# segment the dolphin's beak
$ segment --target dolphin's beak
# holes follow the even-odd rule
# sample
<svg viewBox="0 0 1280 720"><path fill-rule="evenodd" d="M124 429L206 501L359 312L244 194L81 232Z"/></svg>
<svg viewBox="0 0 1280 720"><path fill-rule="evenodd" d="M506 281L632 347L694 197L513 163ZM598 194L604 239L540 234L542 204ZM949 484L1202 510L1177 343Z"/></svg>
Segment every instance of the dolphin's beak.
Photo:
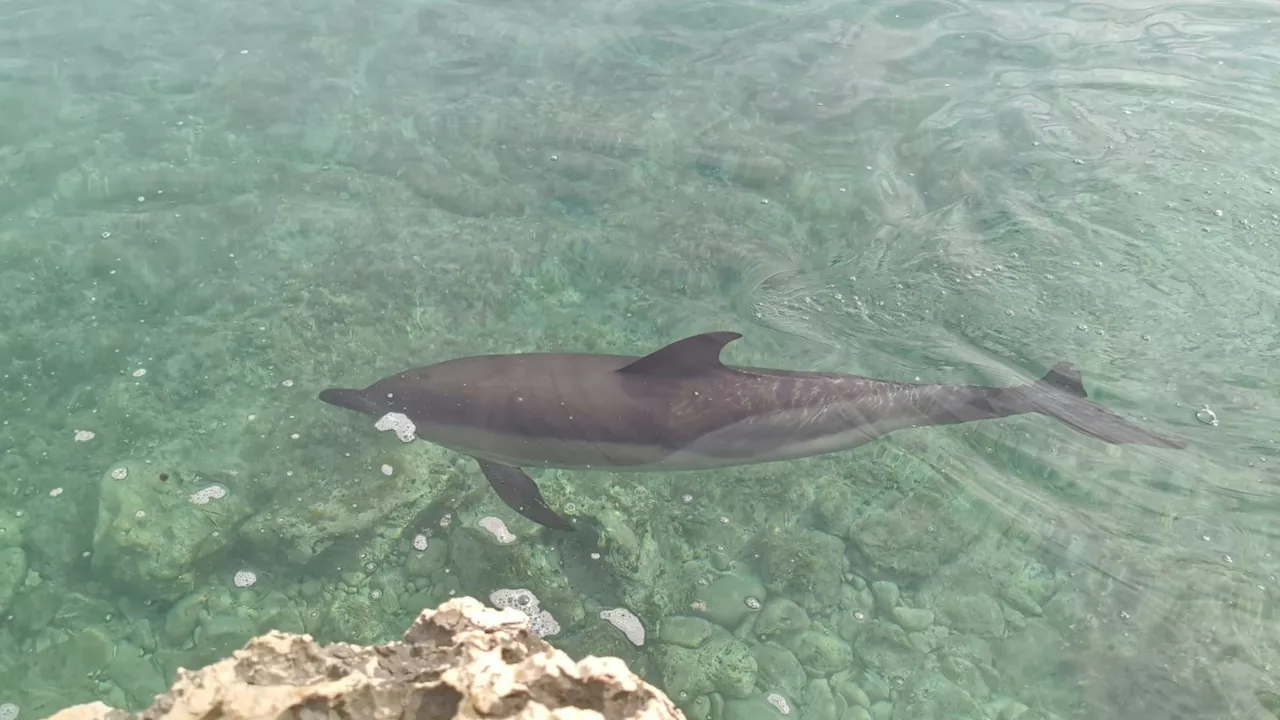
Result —
<svg viewBox="0 0 1280 720"><path fill-rule="evenodd" d="M329 388L322 391L319 396L320 400L329 404L358 412L371 415L378 414L379 408L365 396L361 390L341 388Z"/></svg>

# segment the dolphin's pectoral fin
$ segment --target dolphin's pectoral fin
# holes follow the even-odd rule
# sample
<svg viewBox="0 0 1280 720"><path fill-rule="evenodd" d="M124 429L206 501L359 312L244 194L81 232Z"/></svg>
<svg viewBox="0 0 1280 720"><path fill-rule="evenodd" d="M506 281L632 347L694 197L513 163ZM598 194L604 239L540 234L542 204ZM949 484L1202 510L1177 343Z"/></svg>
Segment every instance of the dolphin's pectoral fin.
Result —
<svg viewBox="0 0 1280 720"><path fill-rule="evenodd" d="M559 515L547 505L535 482L521 469L517 467L493 463L476 458L481 470L501 500L521 515L543 526L561 530L574 530L573 525L565 518Z"/></svg>
<svg viewBox="0 0 1280 720"><path fill-rule="evenodd" d="M617 372L635 375L676 376L688 376L725 368L719 357L724 347L730 342L743 336L739 333L728 331L717 331L688 337L670 344L621 368Z"/></svg>

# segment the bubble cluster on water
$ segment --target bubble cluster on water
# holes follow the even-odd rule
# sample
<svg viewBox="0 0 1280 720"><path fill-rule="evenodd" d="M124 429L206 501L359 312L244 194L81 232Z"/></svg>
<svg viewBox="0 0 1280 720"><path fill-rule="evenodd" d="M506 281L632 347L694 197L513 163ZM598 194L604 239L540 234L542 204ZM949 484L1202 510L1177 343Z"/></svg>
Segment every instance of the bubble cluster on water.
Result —
<svg viewBox="0 0 1280 720"><path fill-rule="evenodd" d="M494 590L490 595L490 602L496 607L502 609L514 609L522 612L530 618L532 631L540 637L545 637L559 633L562 629L558 622L549 612L541 609L539 600L536 595L529 590L524 588Z"/></svg>
<svg viewBox="0 0 1280 720"><path fill-rule="evenodd" d="M404 443L412 442L415 438L416 426L405 414L392 412L382 416L375 424L375 428L379 431L394 431L398 439Z"/></svg>
<svg viewBox="0 0 1280 720"><path fill-rule="evenodd" d="M645 640L645 628L639 619L632 612L625 608L620 607L601 611L599 617L620 630L633 645L642 646Z"/></svg>
<svg viewBox="0 0 1280 720"><path fill-rule="evenodd" d="M509 531L504 521L499 518L492 516L487 516L478 520L478 525L492 536L499 544L510 544L516 540L516 536Z"/></svg>
<svg viewBox="0 0 1280 720"><path fill-rule="evenodd" d="M1195 416L1198 421L1204 424L1216 427L1219 425L1219 421L1215 413L1206 404L1204 407L1197 411Z"/></svg>
<svg viewBox="0 0 1280 720"><path fill-rule="evenodd" d="M201 505L205 505L212 501L224 498L228 493L227 488L219 484L213 484L189 495L189 501L194 504Z"/></svg>

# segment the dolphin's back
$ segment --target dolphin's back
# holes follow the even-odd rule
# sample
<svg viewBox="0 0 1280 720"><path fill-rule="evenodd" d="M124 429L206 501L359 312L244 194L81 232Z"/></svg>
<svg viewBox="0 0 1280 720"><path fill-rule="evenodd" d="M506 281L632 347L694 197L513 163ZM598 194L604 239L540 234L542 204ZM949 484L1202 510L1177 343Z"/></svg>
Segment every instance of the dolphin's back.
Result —
<svg viewBox="0 0 1280 720"><path fill-rule="evenodd" d="M499 498L525 517L551 528L571 529L573 524L549 507L535 483L520 467L603 468L638 470L688 470L794 459L853 448L902 428L954 424L1032 413L1053 417L1080 432L1109 443L1181 448L1184 440L1155 434L1088 400L1079 373L1068 363L1059 363L1037 382L1008 387L887 382L858 376L725 366L718 357L726 344L741 336L732 332L710 332L685 338L642 357L575 354L528 354L467 357L400 372L363 389L328 388L319 395L322 401L372 416L401 412L412 420L419 437L474 457Z"/></svg>
<svg viewBox="0 0 1280 720"><path fill-rule="evenodd" d="M854 375L732 367L720 363L719 352L737 333L707 333L679 341L646 356L535 353L467 357L400 372L360 391L328 390L325 401L371 414L400 411L412 419L421 438L472 456L511 466L653 470L701 469L799 458L853 448L903 428L971 422L1033 412L1046 414L1107 442L1136 443L1172 447L1176 441L1147 433L1085 399L1077 374L1071 383L1058 367L1038 383L1013 388L888 382Z"/></svg>
<svg viewBox="0 0 1280 720"><path fill-rule="evenodd" d="M597 467L630 468L664 467L677 455L689 468L732 464L767 449L763 445L789 442L779 427L802 427L805 414L813 420L815 402L834 392L829 378L816 374L763 372L724 367L688 376L637 375L619 372L638 358L618 355L552 354L472 356L394 375L362 391L387 397L417 424L419 436L462 452L515 465L574 468ZM790 421L770 422L779 413L797 413Z"/></svg>
<svg viewBox="0 0 1280 720"><path fill-rule="evenodd" d="M367 390L395 395L395 403L416 423L420 436L464 453L514 465L578 468L641 465L667 454L672 439L657 398L671 396L669 387L628 387L615 372L633 358L603 355L523 354L470 357L412 370L382 381Z"/></svg>

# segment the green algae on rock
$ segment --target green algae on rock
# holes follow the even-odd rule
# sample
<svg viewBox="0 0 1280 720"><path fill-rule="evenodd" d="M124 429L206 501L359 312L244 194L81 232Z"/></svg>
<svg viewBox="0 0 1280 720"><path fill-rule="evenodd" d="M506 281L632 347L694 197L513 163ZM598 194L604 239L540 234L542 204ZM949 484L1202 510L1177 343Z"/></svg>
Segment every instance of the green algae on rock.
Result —
<svg viewBox="0 0 1280 720"><path fill-rule="evenodd" d="M779 596L768 600L759 613L753 628L754 633L760 637L767 638L781 634L790 635L807 629L810 624L810 619L805 610L792 600L786 597Z"/></svg>
<svg viewBox="0 0 1280 720"><path fill-rule="evenodd" d="M11 547L0 550L0 615L7 613L19 589L26 580L28 568L26 555L21 547Z"/></svg>
<svg viewBox="0 0 1280 720"><path fill-rule="evenodd" d="M761 532L758 542L763 576L771 593L787 595L809 612L821 612L836 605L839 599L845 560L845 545L839 538L817 530L797 528L789 528L784 530Z"/></svg>
<svg viewBox="0 0 1280 720"><path fill-rule="evenodd" d="M694 602L698 604L698 612L711 621L724 628L733 630L753 611L748 605L748 598L762 599L766 592L764 585L758 578L744 570L740 570L722 575L705 586L698 588L694 595Z"/></svg>
<svg viewBox="0 0 1280 720"><path fill-rule="evenodd" d="M231 545L239 525L252 512L247 501L234 492L223 492L214 502L203 496L191 497L214 484L211 478L191 479L190 484L177 481L159 482L145 477L141 469L134 469L126 479L116 479L110 470L103 473L98 485L99 494L97 520L94 530L91 566L97 577L122 595L148 599L176 600L195 588L201 571L212 567ZM167 460L160 467L182 466L175 461ZM116 463L113 468L142 464Z"/></svg>
<svg viewBox="0 0 1280 720"><path fill-rule="evenodd" d="M664 644L657 646L654 656L664 679L664 685L676 702L686 702L706 693L717 692L730 697L744 697L752 691L756 681L758 666L747 645L734 637L725 630L717 627L708 640L696 649Z"/></svg>

